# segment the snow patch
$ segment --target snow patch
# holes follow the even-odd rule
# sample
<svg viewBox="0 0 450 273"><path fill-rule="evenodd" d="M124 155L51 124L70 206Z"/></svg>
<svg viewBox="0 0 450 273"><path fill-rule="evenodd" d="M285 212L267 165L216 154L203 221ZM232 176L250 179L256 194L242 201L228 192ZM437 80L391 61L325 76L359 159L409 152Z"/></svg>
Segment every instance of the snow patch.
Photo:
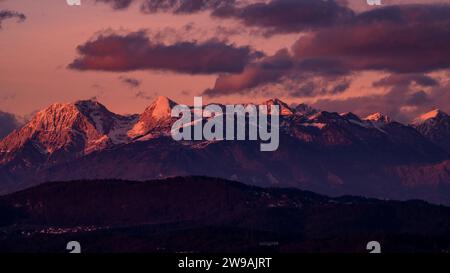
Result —
<svg viewBox="0 0 450 273"><path fill-rule="evenodd" d="M319 123L315 122L313 123L306 123L305 125L318 128L318 129L322 129L326 127L328 125L324 123Z"/></svg>
<svg viewBox="0 0 450 273"><path fill-rule="evenodd" d="M364 120L369 121L383 123L390 123L392 121L390 117L382 114L383 113L378 112L370 115L365 118L364 119Z"/></svg>
<svg viewBox="0 0 450 273"><path fill-rule="evenodd" d="M446 115L445 113L438 109L435 109L431 111L424 114L423 114L417 118L413 121L413 124L417 124L422 123L430 119L431 119L435 118L439 116Z"/></svg>

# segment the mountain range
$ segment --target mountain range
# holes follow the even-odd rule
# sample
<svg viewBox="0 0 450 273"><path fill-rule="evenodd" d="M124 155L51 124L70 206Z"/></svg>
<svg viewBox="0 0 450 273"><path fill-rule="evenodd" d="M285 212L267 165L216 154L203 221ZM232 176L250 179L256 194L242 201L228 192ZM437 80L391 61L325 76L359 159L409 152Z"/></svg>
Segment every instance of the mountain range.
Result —
<svg viewBox="0 0 450 273"><path fill-rule="evenodd" d="M411 124L402 124L378 112L363 118L351 113L337 113L318 110L304 104L292 107L278 99L273 99L263 103L268 105L275 104L280 106L280 145L278 150L273 152L261 152L257 141L174 141L170 135L171 126L176 119L170 117L170 111L177 103L165 97L158 97L139 115L121 115L113 113L100 103L92 100L54 104L39 112L23 127L14 131L0 141L0 193L5 194L24 189L47 181L59 181L101 179L123 179L140 181L178 176L200 175L240 181L249 185L298 188L332 196L351 195L401 200L421 199L436 203L450 205L450 117L442 111L434 110L419 117Z"/></svg>

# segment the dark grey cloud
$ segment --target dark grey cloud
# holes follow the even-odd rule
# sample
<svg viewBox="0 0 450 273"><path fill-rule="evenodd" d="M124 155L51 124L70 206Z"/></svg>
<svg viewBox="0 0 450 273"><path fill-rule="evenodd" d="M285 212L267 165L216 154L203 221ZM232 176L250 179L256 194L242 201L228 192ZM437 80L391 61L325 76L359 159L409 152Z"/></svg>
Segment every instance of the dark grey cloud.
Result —
<svg viewBox="0 0 450 273"><path fill-rule="evenodd" d="M69 68L79 70L95 70L120 72L138 70L155 70L170 71L179 73L196 74L239 73L243 70L246 65L263 56L263 53L253 50L247 46L238 47L232 44L213 40L202 42L178 42L169 45L151 41L144 31L127 33L126 35L114 34L102 34L91 40L77 47L80 56L69 65Z"/></svg>
<svg viewBox="0 0 450 273"><path fill-rule="evenodd" d="M111 5L112 8L116 10L121 10L126 9L135 1L133 0L94 0L98 3L103 3Z"/></svg>
<svg viewBox="0 0 450 273"><path fill-rule="evenodd" d="M0 30L2 27L2 23L4 20L11 19L15 19L19 22L22 22L27 19L26 18L25 14L16 11L6 10L0 10Z"/></svg>
<svg viewBox="0 0 450 273"><path fill-rule="evenodd" d="M407 105L413 106L417 106L428 105L431 101L432 103L432 99L425 91L421 90L412 93L408 95L405 101L406 106Z"/></svg>
<svg viewBox="0 0 450 273"><path fill-rule="evenodd" d="M234 0L94 0L98 3L104 3L110 5L113 9L118 10L123 10L128 8L134 3L138 3L140 6L140 10L144 13L149 13L168 12L178 14L189 14L203 11L208 10L214 10L226 6L233 5L237 2Z"/></svg>
<svg viewBox="0 0 450 273"><path fill-rule="evenodd" d="M207 10L214 10L226 7L230 7L235 5L236 1L234 0L143 0L141 6L141 11L145 13L167 12L171 12L177 14L187 14L199 12Z"/></svg>
<svg viewBox="0 0 450 273"><path fill-rule="evenodd" d="M335 67L340 67L345 70L357 71L364 70L382 70L400 73L419 73L450 68L450 56L447 52L450 47L450 5L406 5L404 6L390 6L373 10L359 14L355 19L348 23L318 30L318 31L301 37L293 47L295 58L303 60L324 60L335 63Z"/></svg>
<svg viewBox="0 0 450 273"><path fill-rule="evenodd" d="M354 12L350 9L337 3L336 1L332 0L325 1L321 0L271 0L273 1L254 3L241 7L234 5L228 5L217 8L212 12L212 16L222 18L233 18L239 20L247 26L257 27L265 29L265 33L269 35L281 33L294 33L307 30L316 29L320 27L326 27L346 22L354 17Z"/></svg>
<svg viewBox="0 0 450 273"><path fill-rule="evenodd" d="M18 128L22 125L16 117L15 115L6 112L0 111L0 139L4 138L6 136L14 130Z"/></svg>
<svg viewBox="0 0 450 273"><path fill-rule="evenodd" d="M216 80L214 87L204 91L204 94L211 97L244 93L250 90L272 84L280 84L284 86L284 90L294 97L308 97L341 93L348 89L350 82L347 76L352 72L334 65L333 61L321 60L298 60L286 49L282 49L272 56L268 56L257 62L252 63L245 67L242 73L236 74L222 74Z"/></svg>
<svg viewBox="0 0 450 273"><path fill-rule="evenodd" d="M141 85L141 81L138 79L132 77L124 76L120 76L119 79L121 82L128 86L132 88L136 88L140 86Z"/></svg>
<svg viewBox="0 0 450 273"><path fill-rule="evenodd" d="M204 91L203 94L211 97L245 93L249 91L255 91L254 89L261 88L267 85L279 84L283 86L283 90L289 95L295 97L312 97L320 95L328 95L341 93L348 89L350 82L347 76L348 72L339 71L339 73L333 69L324 69L320 71L316 70L315 65L305 64L294 59L287 49L282 49L272 56L267 57L258 62L250 64L239 74L224 74L219 76L216 80L214 87Z"/></svg>
<svg viewBox="0 0 450 273"><path fill-rule="evenodd" d="M417 83L416 84L424 87L435 86L439 85L439 82L435 79L427 75L421 74L392 74L373 83L373 87L381 87L385 86L390 87L407 87L413 83Z"/></svg>
<svg viewBox="0 0 450 273"><path fill-rule="evenodd" d="M180 27L172 27L168 26L157 29L147 29L146 32L148 36L153 43L157 43L172 44L181 41L188 42L199 43L213 39L225 43L231 39L229 37L241 35L241 36L250 35L251 31L241 26L228 26L220 25L206 28L200 24L189 22Z"/></svg>
<svg viewBox="0 0 450 273"><path fill-rule="evenodd" d="M155 94L151 95L150 95L143 91L138 91L135 93L135 97L139 99L150 100L154 99L156 96Z"/></svg>
<svg viewBox="0 0 450 273"><path fill-rule="evenodd" d="M350 87L351 81L349 78L343 77L335 77L323 75L324 76L316 76L308 74L303 75L301 74L293 79L287 79L282 82L283 88L279 91L283 92L283 96L289 96L295 98L304 98L321 96L326 95L336 95L344 92Z"/></svg>
<svg viewBox="0 0 450 273"><path fill-rule="evenodd" d="M278 82L285 76L293 70L295 65L287 50L280 50L275 54L264 59L258 62L247 65L240 74L228 74L220 75L216 80L214 88L206 90L203 94L210 96L231 95L229 94L239 93L242 91L269 83Z"/></svg>

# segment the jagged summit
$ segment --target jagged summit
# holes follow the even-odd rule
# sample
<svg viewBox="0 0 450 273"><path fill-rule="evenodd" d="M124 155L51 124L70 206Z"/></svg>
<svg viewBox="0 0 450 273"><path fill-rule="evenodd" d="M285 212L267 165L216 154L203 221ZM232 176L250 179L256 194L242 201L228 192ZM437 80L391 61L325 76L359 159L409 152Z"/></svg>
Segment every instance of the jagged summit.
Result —
<svg viewBox="0 0 450 273"><path fill-rule="evenodd" d="M55 103L42 110L37 112L31 119L20 131L27 134L21 136L30 136L34 134L39 131L51 132L49 131L59 132L74 129L75 125L81 119L82 114L79 110L74 103Z"/></svg>
<svg viewBox="0 0 450 273"><path fill-rule="evenodd" d="M294 112L293 111L288 104L277 98L273 98L275 99L270 99L262 103L264 105L270 106L271 105L278 105L280 108L280 115L283 116L293 115ZM270 109L269 110L270 112Z"/></svg>
<svg viewBox="0 0 450 273"><path fill-rule="evenodd" d="M32 147L36 148L41 154L51 154L56 151L69 151L78 153L85 148L90 140L100 138L101 133L97 131L94 125L88 121L87 117L81 113L74 103L55 103L36 114L31 121L5 138L0 143L2 150L13 151L19 150L27 146L27 143L32 143Z"/></svg>
<svg viewBox="0 0 450 273"><path fill-rule="evenodd" d="M32 150L47 157L56 155L68 159L82 155L107 147L108 145L122 143L127 141L126 131L130 130L135 121L135 117L125 117L111 112L104 106L98 102L93 100L83 100L72 103L55 103L36 113L34 117L26 124L21 128L11 133L0 142L0 149L9 153L25 149ZM12 159L7 157L1 160L7 161Z"/></svg>
<svg viewBox="0 0 450 273"><path fill-rule="evenodd" d="M450 116L441 110L436 109L421 115L413 121L412 126L423 135L425 136L433 142L443 147L450 153Z"/></svg>
<svg viewBox="0 0 450 273"><path fill-rule="evenodd" d="M170 117L172 108L177 104L177 103L164 96L158 96L145 111L144 113L149 112L151 112L151 117L155 119L161 119Z"/></svg>
<svg viewBox="0 0 450 273"><path fill-rule="evenodd" d="M145 135L154 129L163 127L167 128L171 121L171 110L177 103L164 96L158 96L144 111L141 115L138 121L128 133L128 137L134 138Z"/></svg>
<svg viewBox="0 0 450 273"><path fill-rule="evenodd" d="M393 120L390 117L379 112L378 112L371 114L364 118L364 120L373 122L382 123L389 123Z"/></svg>
<svg viewBox="0 0 450 273"><path fill-rule="evenodd" d="M102 112L105 114L116 115L108 110L105 106L96 101L92 100L82 100L72 103L55 103L42 110L37 112L34 117L29 121L36 126L58 126L55 124L65 124L61 127L67 128L70 127L69 123L74 123L79 115L83 115L89 117L92 113L97 112L97 113Z"/></svg>
<svg viewBox="0 0 450 273"><path fill-rule="evenodd" d="M427 120L439 118L448 118L449 116L443 111L439 109L435 109L433 110L428 112L421 115L415 119L414 118L413 124L419 124L427 121Z"/></svg>

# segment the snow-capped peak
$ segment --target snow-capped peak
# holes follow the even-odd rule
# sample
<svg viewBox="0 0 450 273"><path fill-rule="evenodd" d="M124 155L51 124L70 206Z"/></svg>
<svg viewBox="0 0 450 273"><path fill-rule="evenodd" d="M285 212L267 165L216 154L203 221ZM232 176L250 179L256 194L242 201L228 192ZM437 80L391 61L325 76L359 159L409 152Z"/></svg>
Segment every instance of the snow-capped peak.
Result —
<svg viewBox="0 0 450 273"><path fill-rule="evenodd" d="M441 117L448 117L448 115L444 112L439 109L435 109L433 110L428 112L421 115L414 120L413 123L416 124L422 123L428 120Z"/></svg>
<svg viewBox="0 0 450 273"><path fill-rule="evenodd" d="M272 105L278 105L280 108L280 115L283 116L293 115L293 111L292 110L289 106L288 104L277 98L273 98L275 99L266 100L268 101L263 102L263 105L271 106ZM270 111L270 107L268 110Z"/></svg>
<svg viewBox="0 0 450 273"><path fill-rule="evenodd" d="M163 96L158 96L144 111L141 115L138 121L128 133L129 138L135 138L149 133L153 129L161 126L166 127L171 121L171 110L177 103Z"/></svg>
<svg viewBox="0 0 450 273"><path fill-rule="evenodd" d="M56 103L51 105L43 110L38 112L26 125L19 130L15 131L6 137L2 142L3 149L13 151L22 147L27 143L31 143L42 153L46 153L50 154L57 150L64 150L69 147L74 150L79 148L81 150L89 140L97 138L102 135L95 130L94 126L87 121L87 119L73 103Z"/></svg>
<svg viewBox="0 0 450 273"><path fill-rule="evenodd" d="M104 134L108 134L111 129L112 129L114 121L115 114L111 112L102 104L95 100L81 100L74 103L75 107L85 116L89 119L89 120L95 127L99 133Z"/></svg>
<svg viewBox="0 0 450 273"><path fill-rule="evenodd" d="M158 96L147 109L152 111L151 112L151 117L158 120L161 119L165 118L170 117L172 108L176 105L176 103L164 96Z"/></svg>
<svg viewBox="0 0 450 273"><path fill-rule="evenodd" d="M382 123L390 123L392 121L390 117L383 114L379 112L377 112L372 114L371 114L364 118L364 120L373 122Z"/></svg>
<svg viewBox="0 0 450 273"><path fill-rule="evenodd" d="M73 156L90 153L90 152L104 148L111 144L124 143L128 141L126 132L131 129L134 124L137 120L135 117L125 117L111 112L104 106L96 101L88 100L71 103L55 103L40 111L26 124L20 129L13 132L1 141L0 145L2 150L14 151L19 149L28 143L32 143L42 154L48 155L58 151L65 154Z"/></svg>
<svg viewBox="0 0 450 273"><path fill-rule="evenodd" d="M80 112L77 109L74 104L66 103L55 103L36 113L36 115L29 121L28 127L34 130L52 130L64 128L69 127L76 119Z"/></svg>

